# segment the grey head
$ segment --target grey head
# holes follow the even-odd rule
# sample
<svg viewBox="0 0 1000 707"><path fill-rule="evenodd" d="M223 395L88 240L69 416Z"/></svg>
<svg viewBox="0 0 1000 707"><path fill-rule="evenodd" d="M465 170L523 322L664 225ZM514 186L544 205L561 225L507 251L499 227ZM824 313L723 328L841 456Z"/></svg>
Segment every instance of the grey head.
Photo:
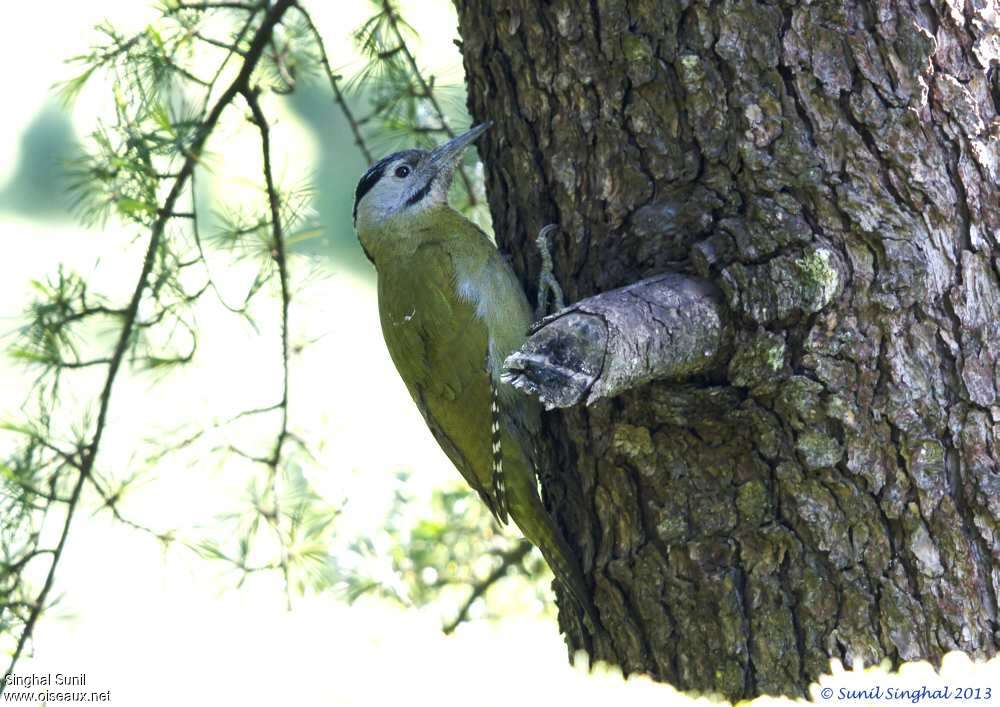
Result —
<svg viewBox="0 0 1000 707"><path fill-rule="evenodd" d="M396 152L374 163L361 178L356 188L353 214L355 229L370 258L369 242L387 232L403 230L409 224L417 222L420 216L436 206L445 205L454 172L465 149L490 126L486 123L477 126L430 151L413 149Z"/></svg>

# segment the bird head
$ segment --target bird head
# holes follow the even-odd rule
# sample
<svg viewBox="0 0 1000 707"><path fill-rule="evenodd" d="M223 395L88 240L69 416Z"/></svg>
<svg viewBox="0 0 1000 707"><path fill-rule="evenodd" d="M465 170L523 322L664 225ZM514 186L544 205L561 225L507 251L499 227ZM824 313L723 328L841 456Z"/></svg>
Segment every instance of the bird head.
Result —
<svg viewBox="0 0 1000 707"><path fill-rule="evenodd" d="M369 241L388 231L405 231L407 227L420 222L420 217L435 207L446 205L453 174L465 149L489 127L489 122L477 126L430 151L414 149L394 153L374 163L364 174L357 185L353 213L355 228L363 246L370 255Z"/></svg>

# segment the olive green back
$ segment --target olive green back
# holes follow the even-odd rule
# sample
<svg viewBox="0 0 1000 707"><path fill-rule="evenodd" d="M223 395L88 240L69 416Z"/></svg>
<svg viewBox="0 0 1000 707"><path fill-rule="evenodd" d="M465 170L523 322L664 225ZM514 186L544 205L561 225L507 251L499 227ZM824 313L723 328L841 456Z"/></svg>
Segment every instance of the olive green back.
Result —
<svg viewBox="0 0 1000 707"><path fill-rule="evenodd" d="M395 366L438 443L468 482L483 498L492 511L496 512L497 504L492 495L492 471L490 393L490 376L486 370L489 345L487 329L477 317L473 304L458 295L455 256L462 256L439 241L422 244L404 261L386 263L379 272L379 310L384 339Z"/></svg>

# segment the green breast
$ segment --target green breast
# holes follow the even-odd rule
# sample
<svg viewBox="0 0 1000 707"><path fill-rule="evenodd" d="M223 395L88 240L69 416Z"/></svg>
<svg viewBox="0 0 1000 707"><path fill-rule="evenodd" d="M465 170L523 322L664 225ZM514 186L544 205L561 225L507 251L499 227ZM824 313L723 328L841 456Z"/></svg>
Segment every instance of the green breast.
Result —
<svg viewBox="0 0 1000 707"><path fill-rule="evenodd" d="M459 295L456 288L457 274L452 252L439 244L429 244L421 247L403 262L379 264L379 309L384 339L396 368L438 442L468 482L488 500L491 484L490 399L489 376L486 367L489 336L486 323L477 316L474 305Z"/></svg>

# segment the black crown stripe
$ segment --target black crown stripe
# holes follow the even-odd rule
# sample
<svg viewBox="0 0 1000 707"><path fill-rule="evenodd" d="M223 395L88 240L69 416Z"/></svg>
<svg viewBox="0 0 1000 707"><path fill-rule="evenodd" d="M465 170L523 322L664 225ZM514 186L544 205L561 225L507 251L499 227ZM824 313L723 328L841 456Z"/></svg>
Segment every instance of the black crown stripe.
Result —
<svg viewBox="0 0 1000 707"><path fill-rule="evenodd" d="M392 162L404 155L404 152L397 152L383 158L371 166L361 178L356 189L355 198L352 215L356 223L358 205L361 199L377 184L384 174L386 167Z"/></svg>

